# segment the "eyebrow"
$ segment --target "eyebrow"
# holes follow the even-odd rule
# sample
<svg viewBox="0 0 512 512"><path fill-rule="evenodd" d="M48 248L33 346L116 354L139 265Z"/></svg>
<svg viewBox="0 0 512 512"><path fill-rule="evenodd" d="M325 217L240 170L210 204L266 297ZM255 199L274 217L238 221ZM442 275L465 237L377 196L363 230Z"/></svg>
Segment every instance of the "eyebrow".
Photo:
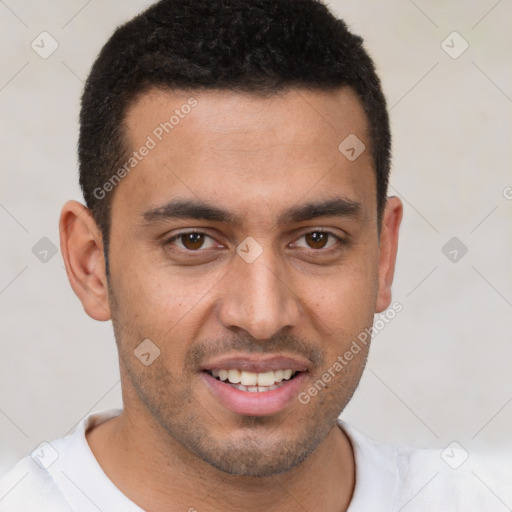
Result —
<svg viewBox="0 0 512 512"><path fill-rule="evenodd" d="M242 225L242 217L229 211L203 201L190 199L175 199L162 206L145 211L142 216L146 224L176 219L191 219L213 221L236 225ZM278 224L311 220L320 217L337 217L360 218L363 212L361 203L345 197L336 197L334 198L291 207L280 214L277 221Z"/></svg>

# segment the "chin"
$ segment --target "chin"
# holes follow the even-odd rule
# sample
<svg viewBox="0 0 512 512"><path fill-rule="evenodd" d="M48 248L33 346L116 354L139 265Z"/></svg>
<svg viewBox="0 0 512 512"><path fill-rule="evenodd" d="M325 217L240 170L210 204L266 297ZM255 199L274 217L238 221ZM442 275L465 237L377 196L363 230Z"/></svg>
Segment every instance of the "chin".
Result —
<svg viewBox="0 0 512 512"><path fill-rule="evenodd" d="M291 440L278 442L274 446L270 446L266 443L260 443L246 439L236 444L217 446L212 445L196 447L196 454L204 461L223 473L239 476L261 477L272 476L289 471L301 464L314 450L322 440L319 436L309 437L296 443Z"/></svg>

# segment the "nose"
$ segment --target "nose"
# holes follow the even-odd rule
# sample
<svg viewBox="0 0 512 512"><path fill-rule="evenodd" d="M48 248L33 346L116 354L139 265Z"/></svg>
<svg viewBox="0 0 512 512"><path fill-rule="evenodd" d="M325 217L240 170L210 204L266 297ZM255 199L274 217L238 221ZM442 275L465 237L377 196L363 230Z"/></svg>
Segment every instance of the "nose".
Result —
<svg viewBox="0 0 512 512"><path fill-rule="evenodd" d="M254 338L260 340L269 339L282 329L297 326L301 315L300 300L293 288L293 284L285 271L284 266L270 248L264 248L262 254L253 262L249 263L237 255L230 271L224 280L226 292L221 300L220 310L219 314L221 323L227 328L233 330L243 329Z"/></svg>

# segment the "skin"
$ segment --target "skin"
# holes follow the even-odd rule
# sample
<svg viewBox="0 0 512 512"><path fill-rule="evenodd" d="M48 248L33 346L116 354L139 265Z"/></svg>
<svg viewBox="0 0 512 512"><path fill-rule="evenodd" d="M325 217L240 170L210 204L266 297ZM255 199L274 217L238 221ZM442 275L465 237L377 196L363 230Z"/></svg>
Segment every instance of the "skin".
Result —
<svg viewBox="0 0 512 512"><path fill-rule="evenodd" d="M127 112L126 127L129 144L136 151L154 129L193 96L199 104L117 185L113 198L109 255L110 283L106 279L102 237L89 209L74 200L65 204L61 216L61 245L69 279L87 314L100 322L112 319L119 351L124 413L87 432L88 443L103 470L121 491L147 511L199 510L218 511L245 510L296 511L299 504L304 510L343 511L348 507L355 484L355 463L349 440L335 422L357 388L369 348L365 348L306 406L294 399L278 413L269 415L238 415L221 406L202 380L201 365L221 355L282 355L299 357L310 364L301 392L308 389L347 349L360 332L372 325L374 315L389 306L403 204L396 197L388 198L379 232L377 221L376 185L367 122L358 98L350 88L328 92L293 90L266 97L223 91L181 93L155 90L144 93ZM148 223L143 214L177 198L203 201L239 216L238 223L196 219L159 218ZM356 214L317 217L307 220L278 222L286 209L341 197L360 205ZM337 147L350 134L355 134L368 148L354 161L349 161ZM133 351L147 337L160 349L160 356L147 367L136 358ZM238 255L235 248L250 235L262 247L262 253L250 264ZM192 229L207 233L203 245L172 237ZM336 237L311 238L315 230L332 232Z"/></svg>

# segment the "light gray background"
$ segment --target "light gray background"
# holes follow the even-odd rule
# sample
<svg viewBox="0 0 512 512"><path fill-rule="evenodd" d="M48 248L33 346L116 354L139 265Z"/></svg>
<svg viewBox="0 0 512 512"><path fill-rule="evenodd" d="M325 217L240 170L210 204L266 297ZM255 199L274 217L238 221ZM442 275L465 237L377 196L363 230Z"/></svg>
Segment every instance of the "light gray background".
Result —
<svg viewBox="0 0 512 512"><path fill-rule="evenodd" d="M511 152L511 1L358 1L330 2L333 9L364 37L380 73L390 109L394 139L394 158L390 193L399 195L406 204L393 297L405 308L374 340L367 371L343 418L371 437L392 443L443 448L455 439L468 450L503 451L512 425L511 344L512 321L511 252L512 197ZM2 228L0 292L2 323L0 381L0 474L43 441L67 434L89 411L121 406L119 376L111 323L99 323L87 317L69 285L59 252L44 264L31 250L45 236L58 246L58 219L62 203L71 198L82 200L78 184L76 149L80 93L92 62L114 28L148 5L141 1L36 1L0 1L1 29L0 101L2 118L0 219ZM455 60L444 51L441 43L455 30L470 44L467 50ZM30 46L43 30L49 32L60 47L44 60ZM467 246L468 252L455 264L444 255L441 248L454 236ZM445 43L453 54L462 48L463 41L452 35Z"/></svg>

